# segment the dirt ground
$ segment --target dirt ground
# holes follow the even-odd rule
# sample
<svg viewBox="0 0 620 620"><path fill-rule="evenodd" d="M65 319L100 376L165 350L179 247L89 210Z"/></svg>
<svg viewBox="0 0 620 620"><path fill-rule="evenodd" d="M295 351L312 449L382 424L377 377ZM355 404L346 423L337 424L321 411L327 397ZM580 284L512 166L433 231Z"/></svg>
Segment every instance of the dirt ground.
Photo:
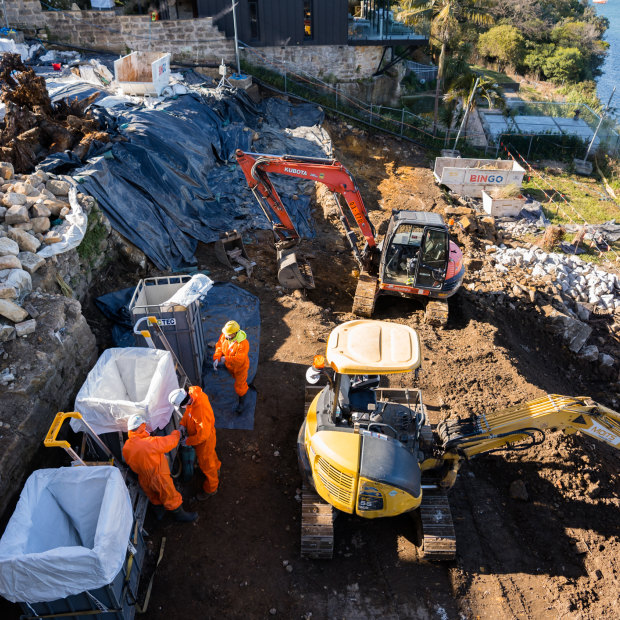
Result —
<svg viewBox="0 0 620 620"><path fill-rule="evenodd" d="M196 618L287 618L400 619L505 618L534 619L619 617L620 535L620 485L617 477L619 453L586 437L551 434L544 444L525 451L484 456L465 464L450 497L457 535L457 561L435 565L420 559L414 543L411 517L369 521L340 514L336 521L335 558L330 562L300 560L300 481L294 443L303 417L305 370L315 354L323 352L329 332L336 324L349 319L355 280L351 273L355 265L322 198L314 213L319 235L302 246L314 270L317 288L305 295L276 289L275 253L267 235L257 233L248 251L259 264L252 279L239 283L261 300L260 362L256 381L258 400L254 431L219 430L218 452L222 465L219 493L202 504L192 500L201 482L198 476L183 490L187 507L199 511L198 523L183 525L146 519L153 553L166 536L165 554L156 574L146 617L161 620ZM606 381L581 369L558 342L533 319L482 304L475 294L463 289L451 302L448 329L438 331L422 323L423 308L414 301L386 297L379 301L375 318L401 322L417 328L423 344L423 369L419 382L433 424L448 416L489 411L548 393L589 395L608 405ZM424 155L405 142L357 134L343 127L331 127L336 155L355 176L379 233L383 235L391 208L440 210L444 204ZM231 277L215 260L211 246L199 247L200 267L209 269L214 279ZM509 486L517 479L526 484L528 501L510 499ZM411 385L412 377L394 376L392 386Z"/></svg>
<svg viewBox="0 0 620 620"><path fill-rule="evenodd" d="M156 548L161 535L167 536L165 556L158 570L148 616L157 619L197 617L259 618L273 615L288 618L595 618L619 616L618 585L620 554L618 456L611 448L584 437L552 435L545 444L523 452L482 457L465 465L450 497L457 531L457 561L438 566L419 559L409 518L367 521L343 515L337 518L335 557L331 563L299 560L300 479L293 446L303 415L304 373L314 354L323 352L328 334L337 323L348 319L356 280L350 275L355 266L322 202L314 212L319 235L304 247L314 271L318 287L305 295L276 290L274 252L266 235L248 251L260 263L251 282L241 283L260 298L262 326L260 361L256 382L259 395L254 431L219 431L217 440L223 467L219 493L204 504L188 503L201 514L198 523L188 526L150 524ZM451 318L447 329L440 332L422 324L422 307L412 301L388 298L379 301L376 317L406 323L418 329L423 343L424 364L420 382L433 423L450 415L491 410L547 393L588 394L605 402L606 384L595 376L586 376L540 326L517 315L497 314L479 304L472 293L464 291L451 301ZM344 128L329 127L339 159L353 172L380 234L384 232L391 208L441 209L444 203L423 155L406 143L356 134ZM529 501L511 500L508 486L516 480L525 482ZM208 246L199 253L201 264L219 275ZM395 376L393 385L406 386L411 378ZM580 555L574 544L585 541L589 551Z"/></svg>

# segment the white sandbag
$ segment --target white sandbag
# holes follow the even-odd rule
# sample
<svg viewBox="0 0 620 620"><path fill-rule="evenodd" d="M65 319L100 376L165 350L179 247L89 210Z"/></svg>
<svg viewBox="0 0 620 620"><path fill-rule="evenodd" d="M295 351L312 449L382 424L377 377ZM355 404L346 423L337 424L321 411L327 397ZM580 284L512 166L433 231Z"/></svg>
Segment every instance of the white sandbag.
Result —
<svg viewBox="0 0 620 620"><path fill-rule="evenodd" d="M44 245L36 254L44 258L48 258L54 255L66 252L80 245L85 235L88 224L88 219L77 199L77 191L75 186L71 186L68 194L71 211L66 215L65 220L59 227L53 229L61 235L62 241L48 245Z"/></svg>
<svg viewBox="0 0 620 620"><path fill-rule="evenodd" d="M119 469L109 466L69 467L35 471L27 480L15 510L0 541L0 594L10 601L34 603L57 600L89 590L100 588L112 582L121 569L125 560L133 518L129 494Z"/></svg>
<svg viewBox="0 0 620 620"><path fill-rule="evenodd" d="M127 432L127 420L134 414L142 414L147 421L147 426L150 431L164 428L169 422L173 409L168 400L168 394L179 386L172 356L168 351L146 348L129 347L107 349L100 357L77 394L75 408L97 434L120 431ZM84 427L80 420L72 419L70 423L75 432L83 431Z"/></svg>
<svg viewBox="0 0 620 620"><path fill-rule="evenodd" d="M206 295L213 285L213 281L207 276L203 274L196 274L173 294L174 295L161 304L163 308L169 306L173 306L177 305L187 307L202 296Z"/></svg>

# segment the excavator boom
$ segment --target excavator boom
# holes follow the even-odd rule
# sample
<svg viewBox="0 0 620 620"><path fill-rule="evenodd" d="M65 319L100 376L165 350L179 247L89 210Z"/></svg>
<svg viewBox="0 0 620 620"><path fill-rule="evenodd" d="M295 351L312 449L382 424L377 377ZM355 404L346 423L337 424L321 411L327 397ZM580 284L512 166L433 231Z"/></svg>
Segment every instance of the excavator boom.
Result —
<svg viewBox="0 0 620 620"><path fill-rule="evenodd" d="M273 155L249 153L237 149L236 158L252 191L264 198L273 211L281 226L289 233L293 231L299 237L282 202L269 178L268 173L280 174L323 183L333 192L343 196L353 215L369 247L376 247L374 232L361 196L350 173L337 160L288 155ZM274 218L268 217L272 223Z"/></svg>
<svg viewBox="0 0 620 620"><path fill-rule="evenodd" d="M533 444L541 443L545 430L562 430L567 434L572 434L578 431L620 449L620 414L585 397L570 397L553 394L487 414L474 415L463 421L445 421L438 425L438 433L446 455L453 454L467 458L483 453L500 449L508 444L513 444L530 439L529 443L517 449L523 449Z"/></svg>

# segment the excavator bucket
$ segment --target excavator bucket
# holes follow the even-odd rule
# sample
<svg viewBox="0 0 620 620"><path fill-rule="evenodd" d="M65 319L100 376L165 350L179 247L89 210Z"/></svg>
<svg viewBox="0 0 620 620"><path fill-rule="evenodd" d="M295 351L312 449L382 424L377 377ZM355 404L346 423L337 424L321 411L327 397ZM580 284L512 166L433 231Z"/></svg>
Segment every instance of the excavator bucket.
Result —
<svg viewBox="0 0 620 620"><path fill-rule="evenodd" d="M309 264L304 260L298 258L292 249L277 249L278 271L278 280L283 287L290 289L314 289L315 285L312 271Z"/></svg>
<svg viewBox="0 0 620 620"><path fill-rule="evenodd" d="M220 233L220 238L215 243L215 253L218 260L223 264L238 272L245 269L248 277L251 276L253 268L257 263L251 261L245 249L241 235L235 230Z"/></svg>

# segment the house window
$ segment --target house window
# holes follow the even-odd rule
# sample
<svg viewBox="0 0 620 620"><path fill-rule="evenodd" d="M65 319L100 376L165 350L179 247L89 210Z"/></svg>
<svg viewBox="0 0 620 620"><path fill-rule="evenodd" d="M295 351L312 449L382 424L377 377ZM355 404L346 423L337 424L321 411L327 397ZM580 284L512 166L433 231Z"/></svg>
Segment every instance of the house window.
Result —
<svg viewBox="0 0 620 620"><path fill-rule="evenodd" d="M304 14L304 40L313 40L313 0L304 0L303 4Z"/></svg>
<svg viewBox="0 0 620 620"><path fill-rule="evenodd" d="M250 24L250 34L251 40L255 41L260 39L259 23L258 4L258 0L248 0L248 4Z"/></svg>

